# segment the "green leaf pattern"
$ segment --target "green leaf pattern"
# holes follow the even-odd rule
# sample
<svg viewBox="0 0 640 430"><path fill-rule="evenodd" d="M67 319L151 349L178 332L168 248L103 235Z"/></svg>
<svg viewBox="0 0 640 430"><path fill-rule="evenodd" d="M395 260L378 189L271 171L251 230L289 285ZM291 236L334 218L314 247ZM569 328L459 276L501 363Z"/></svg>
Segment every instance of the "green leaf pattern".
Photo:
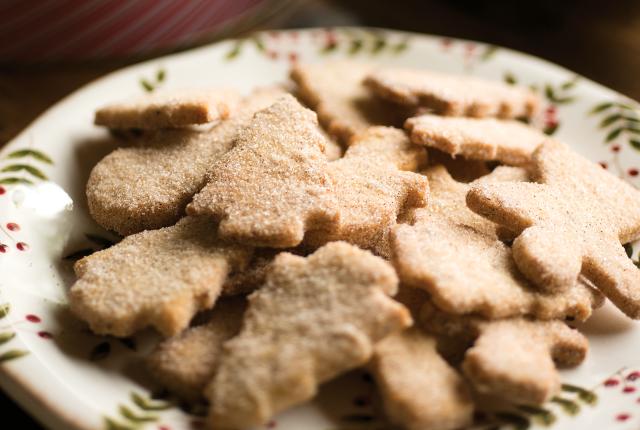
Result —
<svg viewBox="0 0 640 430"><path fill-rule="evenodd" d="M580 405L576 401L557 396L556 396L551 399L551 402L555 403L561 406L565 413L572 415L577 415L580 411Z"/></svg>
<svg viewBox="0 0 640 430"><path fill-rule="evenodd" d="M544 87L544 93L546 98L549 102L557 105L560 104L567 104L575 101L575 96L572 95L571 92L575 87L579 80L578 76L575 76L570 79L556 86L547 83Z"/></svg>
<svg viewBox="0 0 640 430"><path fill-rule="evenodd" d="M104 416L105 430L137 430L149 424L158 423L160 417L156 412L167 410L173 408L174 404L168 402L153 400L137 392L132 392L130 396L132 403L131 405L121 403L118 407L118 417Z"/></svg>
<svg viewBox="0 0 640 430"><path fill-rule="evenodd" d="M148 415L138 414L128 407L122 404L119 408L119 412L123 417L132 422L137 423L154 422L158 420L158 417L155 415Z"/></svg>
<svg viewBox="0 0 640 430"><path fill-rule="evenodd" d="M533 84L529 86L531 90L542 95L546 101L546 109L543 109L544 115L535 117L533 121L535 126L540 128L547 135L554 135L558 130L560 126L560 122L557 117L556 113L558 106L571 103L575 101L577 97L572 93L579 81L579 76L573 76L557 84L548 83L538 84ZM510 71L503 72L503 81L509 85L518 85L518 78Z"/></svg>
<svg viewBox="0 0 640 430"><path fill-rule="evenodd" d="M29 353L27 350L13 348L5 351L0 351L0 365L5 363L19 358L28 355ZM0 333L0 347L10 343L16 337L16 333L12 331L4 331ZM2 303L0 306L0 320L5 318L10 314L11 307L9 303Z"/></svg>
<svg viewBox="0 0 640 430"><path fill-rule="evenodd" d="M2 345L10 341L11 340L15 337L15 333L13 332L0 332L0 345Z"/></svg>
<svg viewBox="0 0 640 430"><path fill-rule="evenodd" d="M350 56L365 55L379 55L385 53L397 55L405 51L409 46L410 41L408 37L390 39L388 33L379 30L361 29L356 30L350 29L327 29L323 32L324 37L314 38L319 54L326 55L342 51ZM279 35L273 36L263 33L236 40L232 43L230 48L224 55L225 60L230 61L238 58L248 45L253 45L257 53L277 59L277 53L269 48L270 37L280 37ZM488 60L493 54L495 49L488 49L485 53ZM281 57L286 58L287 54Z"/></svg>
<svg viewBox="0 0 640 430"><path fill-rule="evenodd" d="M21 158L30 157L42 162L52 165L54 164L52 159L41 151L30 149L25 149L21 150L14 151L8 154L6 158Z"/></svg>
<svg viewBox="0 0 640 430"><path fill-rule="evenodd" d="M0 364L22 357L28 354L29 352L25 350L13 349L0 354Z"/></svg>
<svg viewBox="0 0 640 430"><path fill-rule="evenodd" d="M11 308L9 303L2 303L4 304L0 304L0 319L2 319L6 317L9 313Z"/></svg>
<svg viewBox="0 0 640 430"><path fill-rule="evenodd" d="M627 102L611 101L607 101L595 105L589 112L590 115L602 117L598 124L598 128L605 132L604 143L609 144L622 138L628 143L631 148L640 151L640 108Z"/></svg>
<svg viewBox="0 0 640 430"><path fill-rule="evenodd" d="M0 185L15 185L17 184L32 185L35 183L34 182L26 178L10 177L6 177L4 178L0 178Z"/></svg>
<svg viewBox="0 0 640 430"><path fill-rule="evenodd" d="M33 149L21 149L9 153L0 161L5 165L0 166L0 185L33 185L36 181L43 180L48 180L48 176L44 172L41 166L46 165L53 165L53 160L47 155L41 151Z"/></svg>
<svg viewBox="0 0 640 430"><path fill-rule="evenodd" d="M46 175L39 169L33 166L24 164L13 164L0 169L0 172L4 173L7 172L17 172L24 171L39 179L44 180L48 179Z"/></svg>
<svg viewBox="0 0 640 430"><path fill-rule="evenodd" d="M166 79L167 75L166 69L161 67L157 70L152 78L147 78L143 77L139 79L139 83L145 92L150 93L162 86Z"/></svg>
<svg viewBox="0 0 640 430"><path fill-rule="evenodd" d="M320 54L328 54L336 52L344 52L351 56L362 54L365 55L377 55L385 53L397 55L405 51L409 46L409 38L404 38L397 40L391 40L384 31L360 29L361 30L331 30L326 40L321 42L321 46L319 50Z"/></svg>
<svg viewBox="0 0 640 430"><path fill-rule="evenodd" d="M582 409L582 405L593 407L597 401L597 396L594 391L571 384L563 384L561 387L562 394L555 396L547 403L541 406L523 405L516 405L512 409L493 412L488 412L484 420L482 420L480 428L484 430L497 430L503 428L508 428L522 430L530 429L534 424L544 427L551 427L557 422L559 412L571 416L577 415Z"/></svg>
<svg viewBox="0 0 640 430"><path fill-rule="evenodd" d="M155 401L151 400L139 394L140 393L132 392L131 395L131 400L141 409L145 411L161 411L169 409L173 406L167 402Z"/></svg>

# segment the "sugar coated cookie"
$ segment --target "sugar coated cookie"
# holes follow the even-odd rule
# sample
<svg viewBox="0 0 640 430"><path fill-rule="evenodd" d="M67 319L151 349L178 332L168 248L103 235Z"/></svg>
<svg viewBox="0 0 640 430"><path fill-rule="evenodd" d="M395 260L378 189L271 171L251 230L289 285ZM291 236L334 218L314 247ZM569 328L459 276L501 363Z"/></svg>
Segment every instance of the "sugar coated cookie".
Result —
<svg viewBox="0 0 640 430"><path fill-rule="evenodd" d="M372 65L348 61L337 61L319 64L300 64L292 67L291 76L298 86L298 94L302 100L317 112L320 121L329 133L337 137L346 145L354 135L361 132L374 125L400 125L408 114L407 110L392 105L371 95L362 83L367 74L372 70Z"/></svg>
<svg viewBox="0 0 640 430"><path fill-rule="evenodd" d="M472 424L474 406L466 382L436 351L436 339L417 328L413 328L387 337L376 345L372 361L369 365L381 394L386 415L393 423L409 430L452 430L466 427Z"/></svg>
<svg viewBox="0 0 640 430"><path fill-rule="evenodd" d="M469 118L445 117L428 114L410 118L405 123L405 128L409 131L413 143L438 149L454 156L461 155L468 159L487 160L493 160L513 165L522 165L528 163L534 150L547 139L546 135L537 129L515 120L502 120L491 118Z"/></svg>
<svg viewBox="0 0 640 430"><path fill-rule="evenodd" d="M232 149L211 166L209 182L194 198L187 208L189 214L206 216L219 221L219 233L220 237L260 246L285 248L298 245L302 240L306 230L320 229L336 222L340 215L335 202L334 184L327 170L328 162L323 152L325 138L319 133L315 114L302 106L291 96L284 96L272 106L257 113L246 128L241 130Z"/></svg>
<svg viewBox="0 0 640 430"><path fill-rule="evenodd" d="M222 357L216 375L205 391L211 403L209 425L213 428L245 428L264 423L277 412L310 399L315 395L318 385L346 371L367 363L377 341L411 324L411 317L405 308L387 296L396 292L398 280L391 266L383 260L344 242L332 242L305 258L282 252L276 259L267 276L266 285L251 295L240 334L224 345Z"/></svg>
<svg viewBox="0 0 640 430"><path fill-rule="evenodd" d="M216 238L214 225L205 218L185 217L174 226L144 232L129 236L114 246L79 260L74 267L78 278L69 291L69 301L71 309L76 315L87 322L92 330L98 334L126 337L147 326L152 326L166 336L173 336L185 329L196 312L210 308L217 298L229 272L246 267L253 251L250 247L223 243Z"/></svg>
<svg viewBox="0 0 640 430"><path fill-rule="evenodd" d="M535 152L531 169L531 178L539 183L489 183L473 185L467 196L467 204L471 209L493 221L505 226L518 235L513 245L513 256L521 272L542 289L548 291L560 291L572 287L581 273L594 283L611 301L630 317L640 319L640 272L627 256L621 244L638 238L640 231L640 193L628 184L572 151L564 144L549 140Z"/></svg>
<svg viewBox="0 0 640 430"><path fill-rule="evenodd" d="M236 107L240 99L240 95L235 90L224 88L214 89L159 91L113 103L98 109L95 114L94 124L117 129L128 129L133 128L144 129L176 128L207 123L227 118Z"/></svg>
<svg viewBox="0 0 640 430"><path fill-rule="evenodd" d="M515 87L503 83L466 76L452 76L425 70L413 69L387 68L377 70L369 74L365 80L365 84L380 97L399 103L414 106L423 106L438 114L452 116L491 117L512 118L533 116L537 110L540 102L536 94L527 88Z"/></svg>

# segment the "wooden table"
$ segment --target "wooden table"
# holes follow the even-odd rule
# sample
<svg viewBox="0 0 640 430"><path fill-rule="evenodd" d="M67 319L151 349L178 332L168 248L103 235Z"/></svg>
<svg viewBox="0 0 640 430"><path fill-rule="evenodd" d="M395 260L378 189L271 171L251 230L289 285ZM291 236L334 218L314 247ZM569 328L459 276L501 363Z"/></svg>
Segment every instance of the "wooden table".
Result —
<svg viewBox="0 0 640 430"><path fill-rule="evenodd" d="M392 2L373 2L369 0L308 0L306 4L286 19L279 27L350 25L369 25L473 39L520 50L552 61L636 99L640 100L640 12L640 3L628 0L603 3L590 0L568 0L561 2L554 0L538 0L534 2L515 2L507 0L396 0ZM128 61L110 61L87 64L56 64L32 66L0 65L0 146L7 142L43 111L58 100L91 80L129 63ZM3 422L12 423L14 428L34 429L41 428L0 392L0 409L3 413Z"/></svg>

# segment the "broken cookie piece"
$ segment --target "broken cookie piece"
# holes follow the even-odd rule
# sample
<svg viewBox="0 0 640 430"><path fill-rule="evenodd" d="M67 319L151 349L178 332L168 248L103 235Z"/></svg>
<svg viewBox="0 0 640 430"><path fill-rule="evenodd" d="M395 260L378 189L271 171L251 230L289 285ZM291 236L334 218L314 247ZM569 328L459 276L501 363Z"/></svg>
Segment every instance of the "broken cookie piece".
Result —
<svg viewBox="0 0 640 430"><path fill-rule="evenodd" d="M348 61L336 61L320 64L300 64L292 67L291 76L298 86L298 95L306 104L316 111L320 122L330 134L338 137L344 145L348 145L350 139L355 135L374 125L401 125L402 121L410 114L404 109L373 97L363 85L363 80L372 69L371 65Z"/></svg>
<svg viewBox="0 0 640 430"><path fill-rule="evenodd" d="M213 428L246 428L264 423L278 412L311 399L317 392L318 385L346 371L365 364L371 357L375 342L410 325L412 320L407 310L387 296L396 294L398 281L392 267L383 260L344 242L333 242L305 258L286 253L279 254L268 273L266 285L251 295L240 334L224 345L222 358L215 376L205 391L211 403L209 425Z"/></svg>
<svg viewBox="0 0 640 430"><path fill-rule="evenodd" d="M588 341L582 334L560 321L539 321L513 320L489 322L479 327L480 333L473 347L467 351L462 367L464 373L478 391L498 395L513 402L521 402L527 404L543 404L560 391L560 377L555 365L569 367L579 365L584 359L588 350Z"/></svg>
<svg viewBox="0 0 640 430"><path fill-rule="evenodd" d="M236 107L240 99L240 95L235 90L219 88L220 89L189 90L159 91L113 103L98 109L95 114L95 124L116 129L145 129L149 130L165 128L178 128L207 123L227 118Z"/></svg>
<svg viewBox="0 0 640 430"><path fill-rule="evenodd" d="M88 323L92 331L98 334L126 337L145 327L152 326L165 336L172 336L181 332L197 312L212 307L219 294L229 272L246 267L253 251L249 247L223 243L215 236L215 224L204 218L186 217L173 226L144 232L129 236L114 246L79 260L74 267L78 278L69 291L70 309L80 318Z"/></svg>
<svg viewBox="0 0 640 430"><path fill-rule="evenodd" d="M188 329L176 336L161 342L147 358L146 362L150 372L162 385L185 400L193 402L198 401L202 396L202 391L215 372L222 350L222 344L237 334L240 330L242 319L246 306L246 300L243 296L219 300L206 323L199 326Z"/></svg>
<svg viewBox="0 0 640 430"><path fill-rule="evenodd" d="M445 117L428 114L410 118L405 123L405 128L409 132L413 143L419 145L423 145L443 151L454 156L461 155L468 159L493 160L512 165L522 165L528 163L534 150L547 139L546 135L539 130L515 120L501 120L490 118L469 118Z"/></svg>
<svg viewBox="0 0 640 430"><path fill-rule="evenodd" d="M212 378L220 358L223 343L235 336L240 330L243 316L246 306L246 299L242 297L218 300L205 324L196 327L190 328L179 335L161 342L147 358L146 362L151 373L159 382L163 386L187 401L195 402L201 399L203 390L206 385Z"/></svg>
<svg viewBox="0 0 640 430"><path fill-rule="evenodd" d="M564 322L555 320L541 321L518 318L490 321L470 316L455 316L444 313L428 302L423 308L421 322L431 332L443 336L476 339L472 347L466 351L461 367L465 375L478 392L497 396L510 402L537 405L546 402L560 391L560 378L556 366L565 367L579 365L584 359L588 351L588 341L580 332L567 326Z"/></svg>
<svg viewBox="0 0 640 430"><path fill-rule="evenodd" d="M406 105L426 108L439 115L456 116L512 118L525 117L532 117L538 109L540 102L538 96L527 88L515 87L503 83L466 76L454 76L418 69L387 68L371 72L365 80L365 84L377 95L387 100Z"/></svg>
<svg viewBox="0 0 640 430"><path fill-rule="evenodd" d="M257 246L281 248L293 247L299 244L308 230L327 228L338 221L340 215L335 202L334 183L327 171L328 161L323 153L324 139L317 127L316 114L301 106L292 96L284 96L272 106L257 113L246 128L240 131L232 149L211 166L208 183L194 198L187 208L188 214L206 216L220 222L218 230L220 237Z"/></svg>
<svg viewBox="0 0 640 430"><path fill-rule="evenodd" d="M376 345L372 361L369 365L381 394L385 412L391 422L409 430L453 430L463 428L472 424L474 407L468 387L463 379L436 351L436 338L415 327L389 336Z"/></svg>

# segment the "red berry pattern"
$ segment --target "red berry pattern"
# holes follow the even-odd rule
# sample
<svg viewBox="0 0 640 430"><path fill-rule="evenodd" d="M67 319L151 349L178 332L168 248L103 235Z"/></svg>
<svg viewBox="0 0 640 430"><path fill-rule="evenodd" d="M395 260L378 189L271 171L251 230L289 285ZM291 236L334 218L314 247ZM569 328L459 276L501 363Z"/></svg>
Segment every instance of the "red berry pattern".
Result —
<svg viewBox="0 0 640 430"><path fill-rule="evenodd" d="M608 389L613 389L620 390L619 392L625 395L633 394L638 392L638 388L634 384L640 377L640 371L635 370L627 371L623 370L619 371L613 376L603 381L602 386ZM613 417L614 421L621 423L626 422L633 418L633 415L627 411L618 411ZM640 404L640 397L635 398L635 403Z"/></svg>
<svg viewBox="0 0 640 430"><path fill-rule="evenodd" d="M625 422L626 421L631 417L630 414L625 413L621 413L616 416L616 420L621 422Z"/></svg>
<svg viewBox="0 0 640 430"><path fill-rule="evenodd" d="M630 381L634 381L640 378L640 371L634 371L628 374L626 378L626 379Z"/></svg>
<svg viewBox="0 0 640 430"><path fill-rule="evenodd" d="M19 224L15 222L8 222L4 224L5 225L0 224L0 239L3 235L7 239L15 244L15 248L20 251L25 251L29 249L29 245L23 241L19 241L14 237L14 233L20 232L21 228ZM8 252L10 248L8 244L0 242L0 254L4 254Z"/></svg>
<svg viewBox="0 0 640 430"><path fill-rule="evenodd" d="M623 148L620 144L614 143L609 146L609 150L611 151L611 158L606 161L600 161L599 164L605 169L611 168L612 173L624 180L634 179L640 176L640 168L634 167L623 167L621 160L622 160L621 155ZM632 185L634 184L630 181L629 181Z"/></svg>
<svg viewBox="0 0 640 430"><path fill-rule="evenodd" d="M41 318L38 316L33 314L29 314L25 316L25 318L26 320L32 323L39 323L41 322Z"/></svg>
<svg viewBox="0 0 640 430"><path fill-rule="evenodd" d="M620 384L619 380L611 378L605 381L604 384L605 387L614 387Z"/></svg>

